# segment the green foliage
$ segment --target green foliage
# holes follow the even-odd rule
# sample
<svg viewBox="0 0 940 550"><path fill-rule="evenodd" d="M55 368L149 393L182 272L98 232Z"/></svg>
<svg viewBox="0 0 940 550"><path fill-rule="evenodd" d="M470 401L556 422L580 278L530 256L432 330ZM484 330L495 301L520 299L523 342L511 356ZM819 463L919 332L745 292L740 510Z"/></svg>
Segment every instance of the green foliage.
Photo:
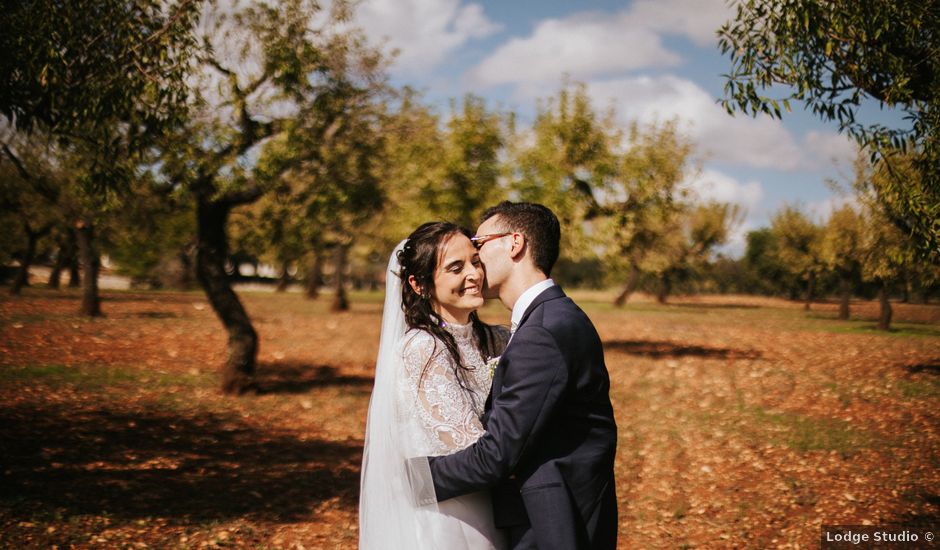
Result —
<svg viewBox="0 0 940 550"><path fill-rule="evenodd" d="M940 5L934 0L887 0L875 2L858 2L851 0L737 0L735 17L720 29L720 50L731 58L731 70L726 76L724 107L731 113L738 111L754 115L763 113L779 118L797 100L822 119L834 122L871 152L871 157L890 169L896 150L909 149L921 179L916 184L896 173L880 182L879 197L890 220L905 233L911 235L922 256L940 261L940 145L936 136L940 125L940 87L937 80L940 73L940 51L934 46L940 29ZM868 99L904 111L909 127L889 128L879 124L865 124L857 120L858 108ZM766 90L783 91L779 97L764 95Z"/></svg>
<svg viewBox="0 0 940 550"><path fill-rule="evenodd" d="M909 157L896 156L891 169L885 163L873 170L860 154L855 163L855 173L852 185L855 196L862 208L864 221L856 220L855 223L864 223L858 235L862 275L865 280L876 282L889 282L897 280L902 274L905 267L917 262L913 242L891 222L889 211L890 207L880 199L884 181L896 177L889 170L903 174L903 177L913 180L920 175ZM842 228L843 239L857 238L850 234L850 228Z"/></svg>
<svg viewBox="0 0 940 550"><path fill-rule="evenodd" d="M122 209L116 213L109 224L111 228L105 250L119 272L130 277L136 283L146 283L153 287L174 286L185 286L192 279L190 254L193 242L195 216L189 198L161 183L146 177L136 182L132 193L124 201Z"/></svg>
<svg viewBox="0 0 940 550"><path fill-rule="evenodd" d="M387 254L402 239L422 223L426 221L445 218L445 213L436 209L436 196L446 177L447 142L439 118L428 106L421 102L421 95L406 86L386 102L382 131L385 146L384 155L386 160L381 177L385 200L384 206L369 225L370 231L375 237L376 247Z"/></svg>
<svg viewBox="0 0 940 550"><path fill-rule="evenodd" d="M676 285L681 285L700 278L707 270L712 260L712 253L715 247L726 242L731 229L740 221L738 206L724 203L709 202L695 205L689 204L683 209L677 212L667 223L667 227L656 246L647 254L640 266L643 272L654 277L656 281L656 290L660 301L664 301Z"/></svg>
<svg viewBox="0 0 940 550"><path fill-rule="evenodd" d="M0 156L0 227L4 228L5 237L0 240L0 265L5 265L15 257L19 257L26 247L28 231L37 231L47 225L57 221L50 203L27 182L21 176L7 157ZM25 161L32 165L31 158Z"/></svg>
<svg viewBox="0 0 940 550"><path fill-rule="evenodd" d="M867 223L862 214L850 205L846 205L831 214L829 219L823 230L822 241L820 245L821 257L827 268L845 277L850 278L859 274L865 257L864 242Z"/></svg>
<svg viewBox="0 0 940 550"><path fill-rule="evenodd" d="M752 274L751 285L742 289L743 291L770 294L785 294L796 286L796 278L793 273L775 252L778 246L776 234L769 228L761 228L747 233L746 238L746 249L741 262L748 273Z"/></svg>
<svg viewBox="0 0 940 550"><path fill-rule="evenodd" d="M46 228L54 235L64 233L84 216L90 214L89 205L98 202L89 200L78 179L85 174L81 158L68 153L68 149L57 145L49 135L37 129L31 133L13 131L3 145L0 158L0 220L4 227L10 227L10 237L0 248L4 263L12 252L20 252L25 246L26 233Z"/></svg>
<svg viewBox="0 0 940 550"><path fill-rule="evenodd" d="M692 150L691 142L679 133L674 121L661 126L640 127L636 125L631 127L628 139L629 149L620 157L619 174L606 189L602 202L605 214L602 230L609 236L610 247L606 255L615 273L621 276L626 270L640 268L648 254L661 245L670 228L671 223L687 206L690 199L688 192L682 185L691 172Z"/></svg>
<svg viewBox="0 0 940 550"><path fill-rule="evenodd" d="M256 171L263 186L274 188L259 203L240 218L240 224L256 234L253 250L257 256L282 265L299 260L306 252L354 242L365 223L380 210L384 199L379 177L384 166L381 106L372 99L377 90L366 88L340 87L333 92L319 96L319 114L292 126L286 134L267 143L259 159ZM242 236L252 233L241 231Z"/></svg>
<svg viewBox="0 0 940 550"><path fill-rule="evenodd" d="M502 119L498 114L486 111L484 99L468 94L463 100L462 109L458 112L454 105L446 125L445 144L445 172L443 181L439 183L433 194L429 195L432 211L441 212L444 218L473 229L479 221L479 217L485 208L498 202L504 197L504 190L499 187L500 165L499 155L505 140Z"/></svg>
<svg viewBox="0 0 940 550"><path fill-rule="evenodd" d="M821 272L824 267L821 248L822 229L794 206L785 206L771 218L771 227L776 245L773 252L782 264L794 275L801 279L807 280L812 276Z"/></svg>
<svg viewBox="0 0 940 550"><path fill-rule="evenodd" d="M40 0L5 4L0 16L0 82L0 114L26 130L38 122L60 134L80 132L115 119L150 126L166 123L177 117L186 95L185 75L193 41L192 30L202 2L190 0L169 1L145 0L141 1L105 0L90 2L79 0Z"/></svg>
<svg viewBox="0 0 940 550"><path fill-rule="evenodd" d="M556 98L551 98L539 111L530 133L524 132L516 136L508 154L510 189L520 199L544 204L555 212L561 222L562 232L562 248L571 260L594 256L592 240L585 231L584 222L600 215L598 197L614 182L618 169L618 159L614 151L621 137L610 112L607 116L599 116L593 108L583 85L566 83Z"/></svg>

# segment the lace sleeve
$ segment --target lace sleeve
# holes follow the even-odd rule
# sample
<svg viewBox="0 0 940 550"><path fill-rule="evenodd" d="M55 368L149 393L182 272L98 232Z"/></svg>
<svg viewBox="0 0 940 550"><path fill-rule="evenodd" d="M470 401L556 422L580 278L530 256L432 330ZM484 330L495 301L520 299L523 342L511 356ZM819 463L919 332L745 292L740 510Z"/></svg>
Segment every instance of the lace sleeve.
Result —
<svg viewBox="0 0 940 550"><path fill-rule="evenodd" d="M444 346L436 341L431 335L422 331L416 331L405 336L402 354L406 375L403 381L402 399L411 404L406 410L412 411L418 422L420 431L425 435L429 454L446 454L465 448L481 436L484 431L474 410L472 400L460 386L454 372L453 361Z"/></svg>

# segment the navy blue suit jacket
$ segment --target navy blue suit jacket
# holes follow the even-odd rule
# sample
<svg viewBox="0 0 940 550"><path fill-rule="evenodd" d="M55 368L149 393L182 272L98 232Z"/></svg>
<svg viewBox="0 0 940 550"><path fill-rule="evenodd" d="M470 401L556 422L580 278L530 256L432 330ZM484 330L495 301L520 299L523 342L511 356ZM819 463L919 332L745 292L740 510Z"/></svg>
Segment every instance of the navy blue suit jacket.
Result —
<svg viewBox="0 0 940 550"><path fill-rule="evenodd" d="M617 439L616 427L609 395L609 380L600 339L588 316L555 285L539 294L524 314L511 341L499 360L483 421L486 432L476 443L451 455L428 458L438 501L484 489L492 489L495 520L498 526L528 525L532 532L526 540L533 540L539 549L612 549L616 547L617 517L613 466Z"/></svg>

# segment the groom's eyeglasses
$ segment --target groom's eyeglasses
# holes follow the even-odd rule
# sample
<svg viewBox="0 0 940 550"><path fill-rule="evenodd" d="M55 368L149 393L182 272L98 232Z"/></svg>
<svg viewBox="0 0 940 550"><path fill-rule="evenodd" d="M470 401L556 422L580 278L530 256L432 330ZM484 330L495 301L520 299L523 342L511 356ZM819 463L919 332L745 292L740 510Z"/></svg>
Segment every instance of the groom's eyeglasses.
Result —
<svg viewBox="0 0 940 550"><path fill-rule="evenodd" d="M503 237L508 236L513 234L513 232L506 232L504 233L490 234L484 235L474 236L470 238L471 241L478 250L488 241Z"/></svg>

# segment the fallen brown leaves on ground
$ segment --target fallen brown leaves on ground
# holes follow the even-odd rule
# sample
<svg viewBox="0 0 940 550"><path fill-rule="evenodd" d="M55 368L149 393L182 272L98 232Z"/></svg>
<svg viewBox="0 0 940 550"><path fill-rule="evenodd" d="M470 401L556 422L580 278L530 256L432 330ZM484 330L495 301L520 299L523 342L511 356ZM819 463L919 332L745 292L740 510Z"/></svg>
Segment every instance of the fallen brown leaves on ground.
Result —
<svg viewBox="0 0 940 550"><path fill-rule="evenodd" d="M243 298L261 337L257 394L238 398L221 395L219 369L225 354L225 334L200 293L106 292L102 320L76 316L79 296L73 292L28 289L22 298L0 297L0 546L15 548L356 548L359 465L381 315L381 296L357 295L350 313L329 314L326 297L314 303L296 294L245 293ZM895 304L896 331L874 331L877 304L853 303L853 321L835 321L836 304L816 304L806 313L798 303L754 297L688 297L663 306L640 299L621 310L612 307L606 294L575 293L603 338L620 434L617 464L621 548L815 548L821 524L940 523L940 306ZM496 303L483 312L488 321L505 323L509 314Z"/></svg>

